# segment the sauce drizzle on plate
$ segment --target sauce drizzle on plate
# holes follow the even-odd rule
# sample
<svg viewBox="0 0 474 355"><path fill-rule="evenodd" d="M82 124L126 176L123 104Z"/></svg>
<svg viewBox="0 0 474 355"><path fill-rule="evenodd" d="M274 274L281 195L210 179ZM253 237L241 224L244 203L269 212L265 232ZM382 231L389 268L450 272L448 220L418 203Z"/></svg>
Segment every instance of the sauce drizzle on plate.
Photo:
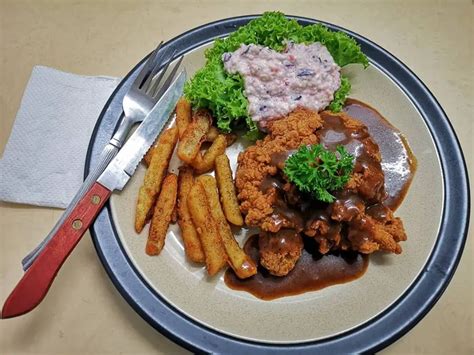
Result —
<svg viewBox="0 0 474 355"><path fill-rule="evenodd" d="M309 238L303 238L305 244L301 256L293 270L287 275L283 277L273 276L262 266L258 266L258 273L250 278L242 280L237 277L231 269L228 269L225 274L225 282L227 286L235 290L239 290L246 291L263 300L270 300L282 297L300 294L305 292L318 290L333 285L348 282L356 279L363 275L367 268L368 264L368 256L353 252L340 252L323 255L317 252L314 240ZM246 242L244 248L245 251L257 264L259 260L258 235L253 235Z"/></svg>

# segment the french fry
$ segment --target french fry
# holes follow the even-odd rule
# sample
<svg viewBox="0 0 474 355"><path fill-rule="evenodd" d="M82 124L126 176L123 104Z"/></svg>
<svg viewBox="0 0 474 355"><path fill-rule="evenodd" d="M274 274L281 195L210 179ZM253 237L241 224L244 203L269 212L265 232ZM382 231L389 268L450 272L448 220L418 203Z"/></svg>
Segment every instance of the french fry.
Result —
<svg viewBox="0 0 474 355"><path fill-rule="evenodd" d="M160 136L156 149L156 154L154 153L150 162L150 164L146 172L143 184L140 188L137 202L135 220L135 229L137 233L140 233L151 216L156 199L160 192L162 182L166 174L168 168L169 162L178 138L178 129L174 127L167 130Z"/></svg>
<svg viewBox="0 0 474 355"><path fill-rule="evenodd" d="M152 146L148 151L143 158L143 160L144 164L148 167L150 164L152 156L154 152L154 146Z"/></svg>
<svg viewBox="0 0 474 355"><path fill-rule="evenodd" d="M237 139L237 135L233 133L229 133L227 134L226 135L227 145L228 147L235 143L235 142Z"/></svg>
<svg viewBox="0 0 474 355"><path fill-rule="evenodd" d="M215 173L219 190L220 198L225 216L229 222L237 226L243 226L243 220L238 203L230 165L228 157L224 154L217 157L215 161Z"/></svg>
<svg viewBox="0 0 474 355"><path fill-rule="evenodd" d="M176 108L176 124L178 128L179 134L179 138L181 139L188 126L191 122L192 117L191 106L190 102L186 99L183 96L178 102Z"/></svg>
<svg viewBox="0 0 474 355"><path fill-rule="evenodd" d="M210 210L204 188L201 183L195 182L190 190L187 201L188 207L192 217L193 222L200 237L201 243L205 256L206 266L208 274L211 276L215 275L219 270L225 266L226 262L226 255L221 238L218 231L216 223L210 214Z"/></svg>
<svg viewBox="0 0 474 355"><path fill-rule="evenodd" d="M171 217L171 222L169 223L174 224L176 223L178 218L177 209L177 205L175 205L175 207L172 212Z"/></svg>
<svg viewBox="0 0 474 355"><path fill-rule="evenodd" d="M160 137L158 137L150 148L147 152L143 158L143 160L144 164L148 167L149 166L153 155L157 145L159 138Z"/></svg>
<svg viewBox="0 0 474 355"><path fill-rule="evenodd" d="M208 132L207 132L205 140L208 142L212 142L216 139L219 134L219 130L215 126L211 126Z"/></svg>
<svg viewBox="0 0 474 355"><path fill-rule="evenodd" d="M223 135L218 135L212 144L203 156L200 152L199 152L194 159L191 164L197 174L202 174L211 170L214 168L215 162L216 157L220 155L225 153L227 145L226 137Z"/></svg>
<svg viewBox="0 0 474 355"><path fill-rule="evenodd" d="M220 133L218 128L212 125L206 135L205 141L208 142L213 142L217 137ZM227 133L225 135L227 142L227 146L231 146L236 141L237 137L237 135L233 133Z"/></svg>
<svg viewBox="0 0 474 355"><path fill-rule="evenodd" d="M195 114L191 123L187 127L179 143L177 153L179 158L184 162L190 164L194 159L199 152L202 143L210 127L212 119L209 112L205 110L198 110Z"/></svg>
<svg viewBox="0 0 474 355"><path fill-rule="evenodd" d="M256 274L257 268L254 262L240 247L235 238L222 210L219 200L219 195L217 190L217 186L215 178L209 175L202 175L197 180L204 187L207 199L209 204L211 216L215 221L226 252L228 257L228 262L238 277L244 279Z"/></svg>
<svg viewBox="0 0 474 355"><path fill-rule="evenodd" d="M187 198L194 182L193 172L190 167L183 166L179 168L178 183L178 202L177 206L178 218L178 222L180 229L186 255L191 261L201 263L205 261L205 257L198 234L192 220L187 203Z"/></svg>
<svg viewBox="0 0 474 355"><path fill-rule="evenodd" d="M164 247L166 237L169 225L176 201L178 184L178 177L174 174L168 174L163 182L162 188L155 206L145 250L148 255L158 255Z"/></svg>

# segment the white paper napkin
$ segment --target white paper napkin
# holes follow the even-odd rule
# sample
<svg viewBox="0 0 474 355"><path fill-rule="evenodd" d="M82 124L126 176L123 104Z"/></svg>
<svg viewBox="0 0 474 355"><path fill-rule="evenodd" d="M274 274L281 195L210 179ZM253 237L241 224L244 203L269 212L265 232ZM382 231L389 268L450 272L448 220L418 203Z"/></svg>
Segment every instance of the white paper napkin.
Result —
<svg viewBox="0 0 474 355"><path fill-rule="evenodd" d="M0 163L0 200L10 202L52 207L65 208L72 199L82 182L86 154L90 137L103 106L121 79L101 76L83 76L62 72L48 67L36 66L33 70L22 99L13 128Z"/></svg>

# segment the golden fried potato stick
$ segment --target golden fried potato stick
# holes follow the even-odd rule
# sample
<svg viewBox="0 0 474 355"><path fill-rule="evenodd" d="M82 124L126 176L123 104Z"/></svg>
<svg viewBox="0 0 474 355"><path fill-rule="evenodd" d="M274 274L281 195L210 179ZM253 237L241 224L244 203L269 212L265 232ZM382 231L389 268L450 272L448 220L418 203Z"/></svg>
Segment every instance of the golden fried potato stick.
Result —
<svg viewBox="0 0 474 355"><path fill-rule="evenodd" d="M157 137L157 138L153 144L147 152L143 158L143 160L142 160L147 167L149 166L153 155L155 150L158 143L159 137Z"/></svg>
<svg viewBox="0 0 474 355"><path fill-rule="evenodd" d="M177 205L176 203L175 207L172 212L171 217L171 222L169 223L173 224L176 224L178 218Z"/></svg>
<svg viewBox="0 0 474 355"><path fill-rule="evenodd" d="M171 156L174 150L178 137L178 129L174 127L163 132L160 137L156 148L146 172L143 184L140 188L137 202L135 220L135 229L137 233L140 233L151 216L156 199L160 191L162 182L166 174Z"/></svg>
<svg viewBox="0 0 474 355"><path fill-rule="evenodd" d="M225 216L229 222L237 226L243 226L243 219L240 211L236 193L229 161L228 157L224 154L217 157L215 161L215 173L220 194L220 198Z"/></svg>
<svg viewBox="0 0 474 355"><path fill-rule="evenodd" d="M219 199L219 195L217 190L217 186L215 178L209 175L202 175L197 180L204 188L209 205L212 218L216 221L219 233L228 257L228 262L238 277L244 279L256 274L257 268L254 262L240 247L235 239L231 229L223 213Z"/></svg>
<svg viewBox="0 0 474 355"><path fill-rule="evenodd" d="M200 237L201 243L205 256L206 266L208 274L211 276L215 275L219 270L225 266L227 256L215 221L212 217L204 188L200 182L195 182L190 190L187 201L188 207L192 217L193 222Z"/></svg>
<svg viewBox="0 0 474 355"><path fill-rule="evenodd" d="M222 135L218 135L212 144L203 156L200 152L199 152L191 164L197 174L202 174L206 172L210 171L214 168L215 164L215 160L217 156L224 154L227 146L226 136Z"/></svg>
<svg viewBox="0 0 474 355"><path fill-rule="evenodd" d="M212 125L206 135L205 140L207 142L212 142L216 139L219 134L221 134L218 128ZM231 146L236 141L237 137L238 136L234 133L227 133L225 135L227 142L227 146Z"/></svg>
<svg viewBox="0 0 474 355"><path fill-rule="evenodd" d="M147 255L158 255L164 247L166 237L169 225L176 202L178 183L178 177L174 174L168 174L163 182L162 188L155 206L145 250Z"/></svg>
<svg viewBox="0 0 474 355"><path fill-rule="evenodd" d="M214 126L211 126L209 130L206 135L205 140L207 142L213 142L217 137L220 134L218 128Z"/></svg>
<svg viewBox="0 0 474 355"><path fill-rule="evenodd" d="M234 133L229 133L224 136L226 136L227 144L228 147L235 143L235 142L237 139L237 135Z"/></svg>
<svg viewBox="0 0 474 355"><path fill-rule="evenodd" d="M191 104L186 98L182 97L178 102L176 108L176 124L178 128L179 134L179 138L181 139L188 126L191 122L192 118Z"/></svg>
<svg viewBox="0 0 474 355"><path fill-rule="evenodd" d="M154 151L155 147L153 145L148 151L143 158L143 162L146 166L147 168L150 164L151 160L154 153Z"/></svg>
<svg viewBox="0 0 474 355"><path fill-rule="evenodd" d="M212 121L212 119L209 112L205 110L198 110L195 114L191 123L187 127L179 143L177 153L179 158L184 162L190 164L194 159L199 152L202 143L205 138L205 136L209 129Z"/></svg>
<svg viewBox="0 0 474 355"><path fill-rule="evenodd" d="M187 203L187 198L194 182L193 172L190 167L183 166L179 168L178 183L178 202L177 206L178 218L178 222L180 229L186 255L191 261L201 263L205 261L205 257L198 234L192 220Z"/></svg>

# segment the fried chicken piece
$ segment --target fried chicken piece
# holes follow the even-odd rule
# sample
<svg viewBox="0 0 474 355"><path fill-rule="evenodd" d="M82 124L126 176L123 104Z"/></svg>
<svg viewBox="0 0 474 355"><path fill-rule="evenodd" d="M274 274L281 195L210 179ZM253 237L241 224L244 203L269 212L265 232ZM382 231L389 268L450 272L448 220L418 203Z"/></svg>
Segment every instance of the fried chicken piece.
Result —
<svg viewBox="0 0 474 355"><path fill-rule="evenodd" d="M270 189L266 192L261 191L260 186L266 175L274 176L279 169L272 162L272 155L297 149L304 144L314 144L318 142L314 132L322 125L322 119L317 113L304 109L297 109L284 118L272 121L268 123L269 134L262 140L257 141L255 145L251 146L238 156L238 168L236 174L236 184L238 191L238 197L241 202L240 208L245 217L246 224L250 226L260 226L265 230L271 230L275 223L271 216L273 212L273 204L276 198L274 189Z"/></svg>
<svg viewBox="0 0 474 355"><path fill-rule="evenodd" d="M367 215L365 215L352 222L349 228L347 237L351 243L351 248L365 254L372 253L379 250L387 252L391 252L396 254L400 254L402 250L398 242L406 239L406 235L404 231L402 221L398 218L394 218L390 221L384 222L379 221Z"/></svg>
<svg viewBox="0 0 474 355"><path fill-rule="evenodd" d="M378 250L396 253L401 253L400 241L407 240L401 219L394 217L392 211L381 203L385 199L384 179L379 148L370 135L366 126L344 113L335 114L328 112L317 113L302 109L298 109L284 118L269 122L268 126L269 134L239 155L236 176L236 183L241 210L245 216L246 225L260 227L263 231L275 233L284 228L291 228L315 239L318 244L318 251L324 254L332 250L354 250L363 253L371 253ZM336 199L333 203L323 204L302 196L293 184L289 183L282 172L286 158L303 144L321 143L328 149L334 150L342 143L355 159L354 169L350 179L343 190L334 192ZM288 261L286 256L278 253L267 251L262 261L273 274L282 274L294 264ZM267 234L263 233L262 242L268 239ZM290 261L294 259L290 254Z"/></svg>
<svg viewBox="0 0 474 355"><path fill-rule="evenodd" d="M370 206L366 210L366 214L374 219L379 226L381 228L392 237L394 241L398 243L398 242L407 240L406 233L404 229L403 223L399 217L395 217L392 210L381 203ZM401 251L401 247L399 250Z"/></svg>
<svg viewBox="0 0 474 355"><path fill-rule="evenodd" d="M268 270L272 275L279 276L285 276L295 267L296 263L300 257L303 247L303 241L301 235L290 229L281 229L278 233L272 234L274 233L260 232L259 239L260 264Z"/></svg>
<svg viewBox="0 0 474 355"><path fill-rule="evenodd" d="M329 205L328 209L330 212L330 218L335 221L342 222L349 222L356 217L363 213L364 213L366 205L363 199L357 194L350 190L344 190L336 194L336 199L333 203Z"/></svg>
<svg viewBox="0 0 474 355"><path fill-rule="evenodd" d="M355 155L356 159L353 172L350 180L345 187L357 192L360 196L366 200L376 202L381 200L385 197L384 182L384 174L381 165L381 155L378 146L370 135L366 126L361 122L342 112L337 114L325 111L320 114L325 121L327 120L333 124L327 128L324 123L321 130L315 132L323 145L329 144L334 151L338 141L334 142L331 136L326 143L324 136L328 129L333 132L337 132L343 141L350 139L353 141L347 146L351 154ZM342 127L343 131L339 131Z"/></svg>
<svg viewBox="0 0 474 355"><path fill-rule="evenodd" d="M337 216L345 216L342 223L338 223L338 219L334 219L335 208L336 202L327 209L333 208L331 219L323 214L318 216L307 222L306 228L304 234L315 239L318 243L318 249L320 253L325 254L332 250L353 250L368 254L379 250L399 254L402 250L398 242L407 240L402 221L398 218L394 216L392 211L381 204L376 206L376 208L385 210L381 218L379 214L372 213L372 217L370 211L371 207L368 208L369 214L365 211L352 209L351 213L341 213L341 203L336 209L338 212ZM344 225L345 231L341 232Z"/></svg>
<svg viewBox="0 0 474 355"><path fill-rule="evenodd" d="M394 216L392 210L381 203L378 203L367 208L354 219L349 223L347 239L350 241L352 249L357 250L363 253L371 253L378 250L400 254L402 250L398 243L407 239L403 224L400 218Z"/></svg>
<svg viewBox="0 0 474 355"><path fill-rule="evenodd" d="M305 235L314 238L318 245L318 251L323 254L325 254L332 250L337 249L348 250L348 243L344 242L341 235L341 224L332 222L327 218L319 219L315 218L309 220L306 225L306 228L304 232Z"/></svg>

